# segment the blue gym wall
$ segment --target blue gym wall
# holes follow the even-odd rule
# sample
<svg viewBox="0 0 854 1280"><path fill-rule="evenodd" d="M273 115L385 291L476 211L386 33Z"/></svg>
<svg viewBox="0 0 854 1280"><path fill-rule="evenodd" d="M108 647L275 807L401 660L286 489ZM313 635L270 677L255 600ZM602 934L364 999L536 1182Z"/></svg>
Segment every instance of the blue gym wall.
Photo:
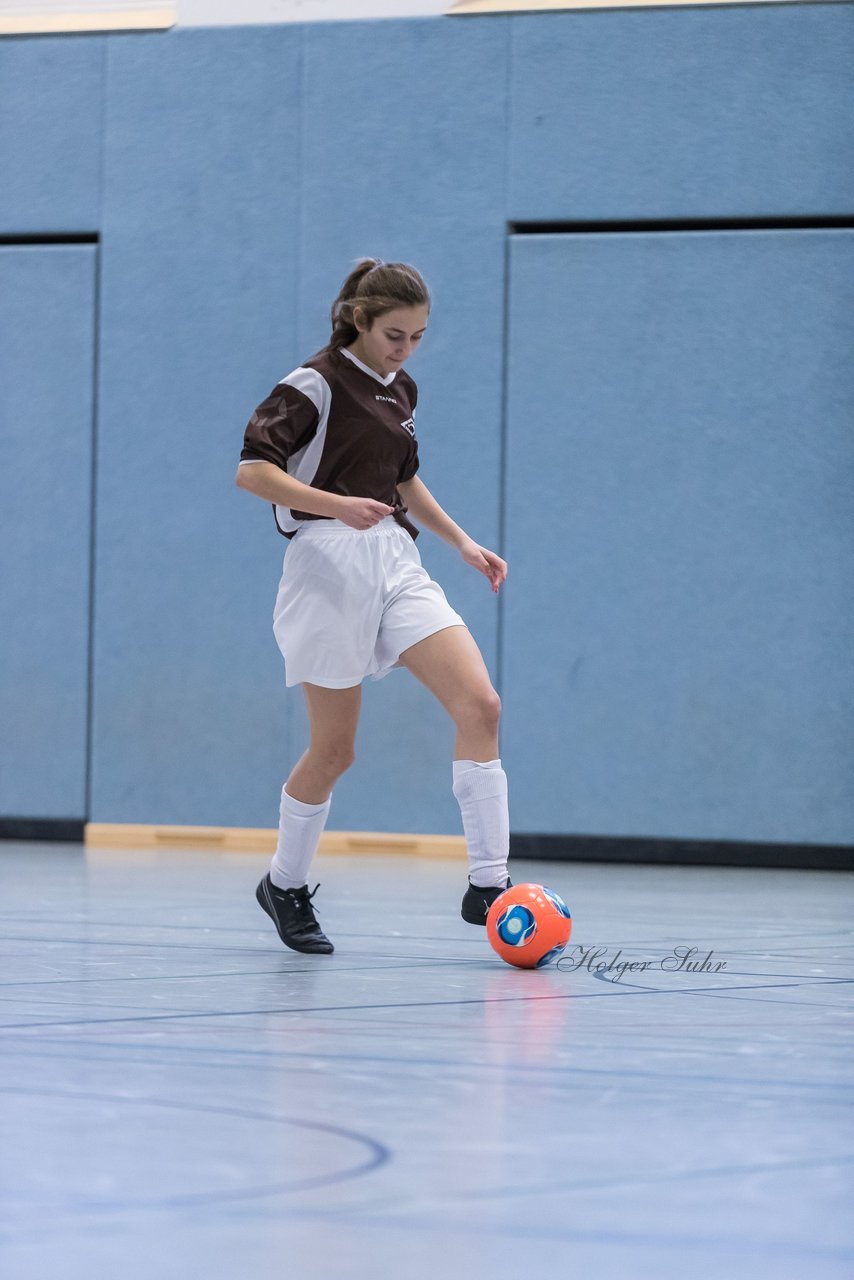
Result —
<svg viewBox="0 0 854 1280"><path fill-rule="evenodd" d="M0 653L8 683L31 633L48 683L63 671L62 735L29 732L25 699L12 700L7 732L28 749L3 754L3 812L133 822L275 826L280 783L304 744L301 692L285 690L269 620L284 548L268 507L232 485L245 420L274 383L328 338L328 307L353 259L367 253L417 262L435 294L430 333L410 370L418 381L422 476L454 517L487 546L505 546L512 572L502 600L428 533L418 539L423 558L469 621L505 697L504 745L515 831L846 844L854 833L851 564L852 556L852 229L509 236L507 222L826 217L854 212L853 8L816 4L175 30L169 33L0 41L0 232L5 260L34 251L10 242L24 235L98 233L74 285L66 246L39 246L58 273L40 295L52 317L28 350L33 395L46 398L28 425L67 444L63 398L74 394L77 487L60 448L45 449L43 519L53 518L80 589L56 593L47 645L43 609L24 609L33 557L12 561ZM441 709L403 672L366 687L357 765L336 787L330 827L458 833L461 823L450 789L451 727ZM31 779L54 752L65 810L43 798ZM90 700L85 699L89 548L95 547ZM91 351L57 350L57 327L80 336L90 315ZM0 512L4 544L23 535L14 502ZM11 292L0 306L0 327L19 323ZM95 499L86 486L93 449ZM77 424L92 409L88 439Z"/></svg>

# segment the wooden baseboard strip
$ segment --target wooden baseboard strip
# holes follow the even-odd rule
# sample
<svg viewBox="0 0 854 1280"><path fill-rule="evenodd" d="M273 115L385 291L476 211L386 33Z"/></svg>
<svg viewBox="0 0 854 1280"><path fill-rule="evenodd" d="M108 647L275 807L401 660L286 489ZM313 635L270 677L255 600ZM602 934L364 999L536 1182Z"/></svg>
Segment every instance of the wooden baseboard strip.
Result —
<svg viewBox="0 0 854 1280"><path fill-rule="evenodd" d="M207 849L212 851L274 853L277 835L274 829L254 829L134 824L114 824L88 823L85 828L85 844L92 848L151 849ZM374 855L379 854L404 854L408 856L466 858L466 846L463 836L425 835L397 833L345 832L327 831L322 835L318 853L325 854Z"/></svg>
<svg viewBox="0 0 854 1280"><path fill-rule="evenodd" d="M101 10L70 12L60 10L48 13L25 12L18 14L0 14L0 36L39 35L107 31L138 31L167 30L177 23L177 9L167 8Z"/></svg>

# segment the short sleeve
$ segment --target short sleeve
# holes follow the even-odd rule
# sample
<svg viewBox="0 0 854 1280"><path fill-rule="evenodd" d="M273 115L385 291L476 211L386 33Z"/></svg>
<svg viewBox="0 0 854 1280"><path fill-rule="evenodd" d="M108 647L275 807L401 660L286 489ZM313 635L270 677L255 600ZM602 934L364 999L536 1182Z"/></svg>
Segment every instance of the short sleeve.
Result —
<svg viewBox="0 0 854 1280"><path fill-rule="evenodd" d="M267 461L286 470L288 458L311 439L317 429L319 418L318 410L312 399L297 387L286 380L277 384L267 398L258 405L245 429L244 444L240 457L241 461Z"/></svg>
<svg viewBox="0 0 854 1280"><path fill-rule="evenodd" d="M414 436L406 458L398 477L398 483L410 480L414 477L419 468L418 446Z"/></svg>

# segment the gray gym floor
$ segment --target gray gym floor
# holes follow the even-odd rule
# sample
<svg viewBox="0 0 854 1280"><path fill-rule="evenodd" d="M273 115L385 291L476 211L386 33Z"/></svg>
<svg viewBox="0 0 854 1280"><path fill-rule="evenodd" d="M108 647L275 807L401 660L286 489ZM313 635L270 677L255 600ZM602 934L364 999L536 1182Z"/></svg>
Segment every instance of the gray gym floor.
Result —
<svg viewBox="0 0 854 1280"><path fill-rule="evenodd" d="M460 862L326 856L315 862L320 920L338 948L333 957L304 957L284 949L253 895L267 858L199 852L85 852L79 847L0 843L0 1018L0 1272L10 1280L76 1280L100 1275L129 1280L251 1280L544 1276L626 1280L819 1280L854 1276L852 1097L852 877L846 873L514 863L512 875L555 887L573 910L572 960L543 972L511 970L457 914L466 876ZM669 967L677 947L695 947L699 973ZM647 960L648 969L619 972L622 962Z"/></svg>

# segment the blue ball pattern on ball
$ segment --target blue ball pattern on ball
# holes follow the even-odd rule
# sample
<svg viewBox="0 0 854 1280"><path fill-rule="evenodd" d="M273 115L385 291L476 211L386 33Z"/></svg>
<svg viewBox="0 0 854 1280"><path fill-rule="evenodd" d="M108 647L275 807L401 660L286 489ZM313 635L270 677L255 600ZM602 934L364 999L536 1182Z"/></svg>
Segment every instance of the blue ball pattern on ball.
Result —
<svg viewBox="0 0 854 1280"><path fill-rule="evenodd" d="M496 926L498 934L504 943L510 946L521 946L527 943L534 935L536 931L536 920L532 912L523 906L517 904L510 907L500 916Z"/></svg>
<svg viewBox="0 0 854 1280"><path fill-rule="evenodd" d="M556 892L542 885L542 894L550 901L551 901L560 914L566 918L571 918L570 910ZM545 961L540 961L541 964Z"/></svg>

